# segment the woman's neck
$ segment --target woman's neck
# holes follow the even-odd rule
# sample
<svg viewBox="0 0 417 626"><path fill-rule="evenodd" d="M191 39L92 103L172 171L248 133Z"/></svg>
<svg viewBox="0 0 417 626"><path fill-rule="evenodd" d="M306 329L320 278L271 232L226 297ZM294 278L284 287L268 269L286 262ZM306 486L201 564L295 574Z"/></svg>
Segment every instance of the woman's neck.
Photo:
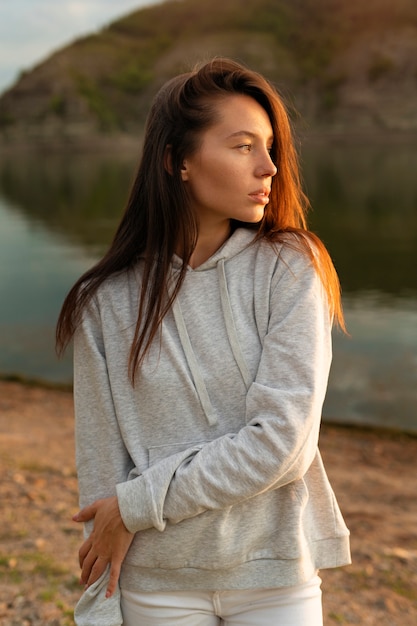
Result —
<svg viewBox="0 0 417 626"><path fill-rule="evenodd" d="M229 220L222 228L211 228L200 229L196 246L189 260L189 266L194 269L201 265L215 253L225 242L230 237L231 231L231 224Z"/></svg>

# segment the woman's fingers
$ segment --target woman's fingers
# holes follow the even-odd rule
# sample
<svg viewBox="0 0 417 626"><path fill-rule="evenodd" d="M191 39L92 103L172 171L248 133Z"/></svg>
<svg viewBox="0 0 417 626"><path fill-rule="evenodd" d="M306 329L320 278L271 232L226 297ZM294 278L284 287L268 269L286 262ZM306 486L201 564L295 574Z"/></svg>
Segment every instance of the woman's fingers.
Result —
<svg viewBox="0 0 417 626"><path fill-rule="evenodd" d="M81 569L83 566L84 560L86 557L92 546L91 537L90 537L84 541L80 548L78 553L79 559L79 565Z"/></svg>
<svg viewBox="0 0 417 626"><path fill-rule="evenodd" d="M116 589L120 575L121 565L122 561L117 562L113 559L111 563L111 567L110 571L109 580L106 592L106 599L112 596Z"/></svg>
<svg viewBox="0 0 417 626"><path fill-rule="evenodd" d="M97 504L101 501L97 501L92 504L83 508L72 517L72 520L76 522L86 522L91 520L95 517L97 510Z"/></svg>
<svg viewBox="0 0 417 626"><path fill-rule="evenodd" d="M108 565L109 561L104 557L98 556L91 568L87 579L85 584L87 588L97 581L104 573Z"/></svg>
<svg viewBox="0 0 417 626"><path fill-rule="evenodd" d="M81 566L81 581L84 585L88 585L91 575L91 573L98 559L102 559L104 557L99 556L96 551L92 547L90 549L83 559ZM108 561L106 559L106 564Z"/></svg>
<svg viewBox="0 0 417 626"><path fill-rule="evenodd" d="M123 531L119 534L117 542L115 542L111 560L111 564L108 584L106 594L107 598L111 597L116 589L120 575L121 568L126 555L134 537L134 535L130 533L123 527Z"/></svg>
<svg viewBox="0 0 417 626"><path fill-rule="evenodd" d="M93 530L88 538L84 541L79 550L79 561L81 569L81 582L87 587L96 582L105 571L110 563L110 572L106 595L109 598L116 590L122 564L134 536L125 527L120 514L116 496L99 500L79 511L72 519L77 522L83 522L94 520Z"/></svg>

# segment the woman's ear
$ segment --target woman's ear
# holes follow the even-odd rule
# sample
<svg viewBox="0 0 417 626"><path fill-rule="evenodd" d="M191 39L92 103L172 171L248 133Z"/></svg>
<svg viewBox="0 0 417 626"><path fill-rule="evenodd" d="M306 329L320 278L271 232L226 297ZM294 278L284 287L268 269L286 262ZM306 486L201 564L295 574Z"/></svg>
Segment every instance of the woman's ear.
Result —
<svg viewBox="0 0 417 626"><path fill-rule="evenodd" d="M172 145L168 144L165 149L164 158L164 167L167 172L172 176L173 175L172 152ZM188 175L187 162L185 159L181 168L181 177L183 181L188 181Z"/></svg>
<svg viewBox="0 0 417 626"><path fill-rule="evenodd" d="M187 162L185 159L181 167L181 177L183 182L188 181L189 177Z"/></svg>
<svg viewBox="0 0 417 626"><path fill-rule="evenodd" d="M165 149L164 158L164 167L167 172L172 176L173 175L172 156L172 145L168 144Z"/></svg>

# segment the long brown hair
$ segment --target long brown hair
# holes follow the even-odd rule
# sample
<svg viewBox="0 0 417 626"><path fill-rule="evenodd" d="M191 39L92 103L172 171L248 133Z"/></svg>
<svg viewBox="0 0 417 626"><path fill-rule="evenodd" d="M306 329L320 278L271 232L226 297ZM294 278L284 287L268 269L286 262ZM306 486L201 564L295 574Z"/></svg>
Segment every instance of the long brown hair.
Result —
<svg viewBox="0 0 417 626"><path fill-rule="evenodd" d="M275 135L271 155L278 171L272 181L270 199L261 222L255 225L242 224L247 227L257 229L256 239L264 238L273 243L290 240L308 254L319 273L328 296L330 313L344 329L339 280L324 244L314 234L307 230L306 215L309 203L302 190L297 157L287 111L279 94L264 77L229 59L216 58L193 71L176 77L165 84L155 97L147 121L142 156L126 209L109 250L102 259L76 282L66 297L58 321L56 333L57 352L62 353L72 337L80 321L83 309L102 283L111 275L125 270L136 264L139 257L145 260L136 328L129 359L129 369L132 380L174 299L183 281L187 265L197 242L198 228L180 172L184 159L198 150L200 135L216 121L219 111L216 105L220 99L230 95L243 94L254 98L268 114ZM173 253L180 248L183 254L183 264L176 283L168 293L168 279ZM170 167L166 167L168 146L170 157ZM289 232L295 233L293 237L288 237Z"/></svg>

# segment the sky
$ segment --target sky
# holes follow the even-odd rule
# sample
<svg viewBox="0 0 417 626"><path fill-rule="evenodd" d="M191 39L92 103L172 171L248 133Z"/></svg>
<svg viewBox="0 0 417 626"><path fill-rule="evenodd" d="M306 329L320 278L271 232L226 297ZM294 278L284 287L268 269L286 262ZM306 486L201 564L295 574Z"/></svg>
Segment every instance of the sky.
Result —
<svg viewBox="0 0 417 626"><path fill-rule="evenodd" d="M162 0L0 0L0 94L14 83L21 71L30 69L46 58L54 51L67 45L80 36L94 32L116 19L137 9Z"/></svg>

